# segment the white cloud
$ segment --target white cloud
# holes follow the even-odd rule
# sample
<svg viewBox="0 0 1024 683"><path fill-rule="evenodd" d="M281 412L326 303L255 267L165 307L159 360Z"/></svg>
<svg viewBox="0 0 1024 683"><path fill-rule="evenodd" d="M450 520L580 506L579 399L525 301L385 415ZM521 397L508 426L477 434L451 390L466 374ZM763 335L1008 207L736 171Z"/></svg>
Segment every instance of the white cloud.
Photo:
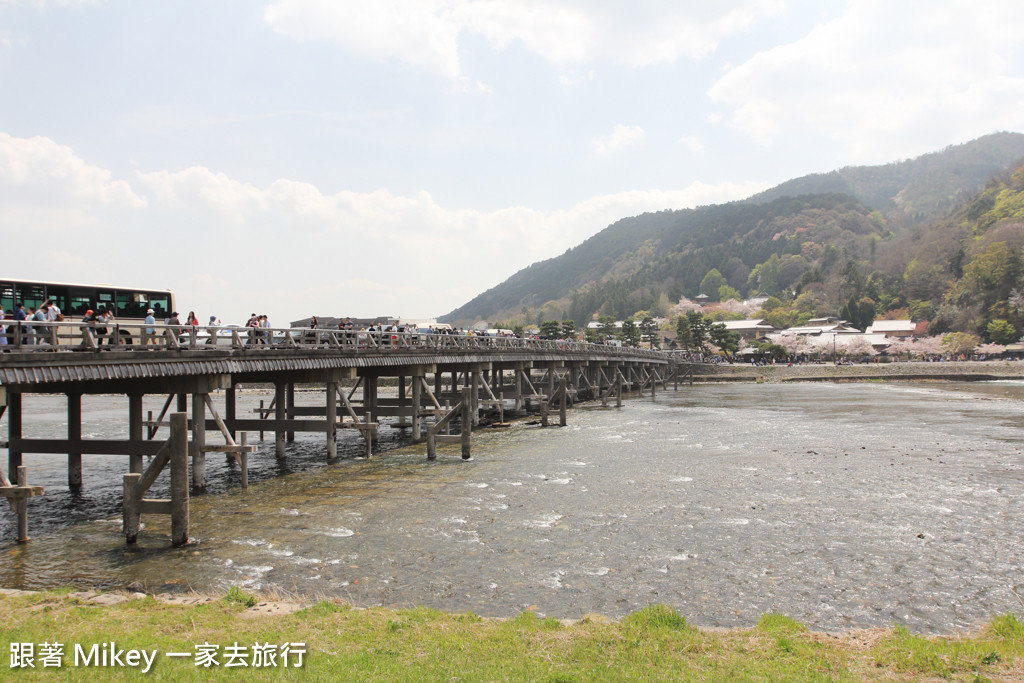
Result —
<svg viewBox="0 0 1024 683"><path fill-rule="evenodd" d="M41 9L45 9L52 6L63 8L74 8L106 5L108 0L0 0L0 6L8 6L22 4L34 6Z"/></svg>
<svg viewBox="0 0 1024 683"><path fill-rule="evenodd" d="M703 150L703 144L700 138L696 136L682 136L679 141L686 148L693 152L699 152Z"/></svg>
<svg viewBox="0 0 1024 683"><path fill-rule="evenodd" d="M40 235L60 233L60 248L48 256L10 261L9 276L80 281L103 281L169 287L179 293L178 308L220 316L225 322L241 322L255 309L280 324L311 314L435 316L446 313L531 263L557 255L621 218L645 212L729 201L765 189L761 184L711 186L698 183L679 190L640 190L593 197L562 210L542 211L516 205L489 212L440 206L427 192L401 197L386 191L324 193L311 184L282 179L260 188L203 167L135 174L131 181L112 178L110 172L88 164L68 149L43 138L21 139L0 135L0 197L21 197L13 211L0 212L0 226L9 233L24 220ZM70 229L92 224L97 205L103 205L104 238L92 230Z"/></svg>
<svg viewBox="0 0 1024 683"><path fill-rule="evenodd" d="M452 3L445 0L390 0L384 3L377 0L278 0L267 7L264 16L266 22L278 33L300 40L329 40L339 43L359 57L381 60L393 60L450 78L457 78L460 74L457 35L460 27L450 15Z"/></svg>
<svg viewBox="0 0 1024 683"><path fill-rule="evenodd" d="M599 156L606 156L621 151L645 138L646 134L642 127L634 125L617 124L609 135L601 136L592 140L591 145L595 154Z"/></svg>
<svg viewBox="0 0 1024 683"><path fill-rule="evenodd" d="M276 0L265 10L265 21L277 32L299 40L327 40L338 43L357 56L379 60L393 60L453 79L461 74L459 35L463 31L483 36L495 50L504 50L515 42L554 65L583 64L599 60L636 67L673 62L683 57L699 59L714 51L722 39L747 30L756 19L778 13L785 4L780 0L737 0L704 4L680 3L669 0L635 0L629 3L582 0L395 0L389 3L372 0Z"/></svg>
<svg viewBox="0 0 1024 683"><path fill-rule="evenodd" d="M727 71L707 93L713 102L733 108L728 123L759 142L769 143L786 132L823 133L844 145L852 155L851 162L878 162L900 155L909 156L1002 129L1017 130L1024 117L1024 77L1019 60L1021 41L1017 27L1024 25L1024 4L1017 2L974 3L967 0L951 0L939 6L930 0L912 0L896 3L880 0L852 2L840 16L815 28L802 40L770 49Z"/></svg>
<svg viewBox="0 0 1024 683"><path fill-rule="evenodd" d="M0 132L0 195L9 210L15 205L26 204L42 200L58 207L69 203L79 206L116 205L128 208L144 207L145 201L135 194L128 183L122 180L112 180L110 172L85 162L70 149L44 137L17 138Z"/></svg>

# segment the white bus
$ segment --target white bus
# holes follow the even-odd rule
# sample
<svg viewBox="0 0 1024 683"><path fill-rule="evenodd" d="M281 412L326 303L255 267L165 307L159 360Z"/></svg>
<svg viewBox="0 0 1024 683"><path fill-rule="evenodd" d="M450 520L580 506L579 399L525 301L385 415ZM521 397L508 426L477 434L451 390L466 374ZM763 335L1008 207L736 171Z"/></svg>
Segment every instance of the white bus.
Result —
<svg viewBox="0 0 1024 683"><path fill-rule="evenodd" d="M27 309L36 309L46 301L54 302L68 321L80 321L85 315L87 310L97 311L103 309L111 310L117 323L143 323L149 308L154 309L154 317L160 323L172 312L176 311L174 293L169 290L123 287L106 284L83 284L29 280L19 280L0 277L0 304L7 318L12 318L16 303L23 303ZM122 343L132 343L131 334L128 330L121 330Z"/></svg>

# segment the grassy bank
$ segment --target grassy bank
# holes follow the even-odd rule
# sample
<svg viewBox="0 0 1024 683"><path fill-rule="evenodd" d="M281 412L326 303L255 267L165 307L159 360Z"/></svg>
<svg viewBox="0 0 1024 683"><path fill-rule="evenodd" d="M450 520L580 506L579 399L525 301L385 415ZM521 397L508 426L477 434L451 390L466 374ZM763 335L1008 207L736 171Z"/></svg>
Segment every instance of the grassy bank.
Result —
<svg viewBox="0 0 1024 683"><path fill-rule="evenodd" d="M655 605L616 622L596 616L567 624L527 612L512 620L485 619L468 614L447 614L424 608L402 611L383 609L356 610L335 602L322 602L295 612L274 614L266 605L252 607L253 598L235 589L224 598L195 600L193 604L171 604L149 596L101 606L66 594L49 592L0 596L0 647L5 658L3 680L242 680L503 681L746 680L824 681L909 680L1007 681L1024 679L1024 624L1011 615L996 618L972 637L923 638L896 627L831 635L815 633L782 615L765 615L753 629L703 630L692 627L670 608ZM75 651L98 653L91 646L114 642L116 650L145 650L151 658L151 669L143 675L144 657L138 667L75 664ZM35 668L11 668L11 643L34 643ZM41 666L41 644L57 642L65 646L61 668ZM279 653L275 666L253 667L252 643L266 644ZM194 652L205 643L217 647L218 666L197 666ZM302 669L282 666L280 646L291 643L290 665L295 663L297 649L305 650ZM228 651L236 643L244 649L234 651L251 666L227 667ZM172 658L165 653L193 653L192 657Z"/></svg>

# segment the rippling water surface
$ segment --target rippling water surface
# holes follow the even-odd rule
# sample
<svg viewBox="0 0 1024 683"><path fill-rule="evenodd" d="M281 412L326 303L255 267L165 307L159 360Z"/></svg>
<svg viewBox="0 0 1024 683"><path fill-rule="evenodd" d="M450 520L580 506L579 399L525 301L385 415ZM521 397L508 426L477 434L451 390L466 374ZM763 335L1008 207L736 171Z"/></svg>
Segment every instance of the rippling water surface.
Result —
<svg viewBox="0 0 1024 683"><path fill-rule="evenodd" d="M327 465L322 435L298 435L283 464L274 459L272 434L251 461L249 490L238 489L239 473L220 456L208 455L209 494L192 497L192 546L168 548L168 519L149 515L137 546L128 548L119 534L121 478L127 459L85 456L86 487L79 497L67 492L64 457L27 455L31 483L47 486L46 495L31 502L29 544L0 543L0 585L33 588L73 584L118 587L139 581L151 591L179 590L220 591L233 584L310 596L339 597L358 605L429 606L503 617L529 609L560 618L599 613L619 617L651 603L669 603L697 625L750 625L767 611L780 611L821 630L901 623L926 633L969 628L996 614L1024 611L1014 592L1024 594L1021 545L1024 502L1024 384L767 384L694 386L626 402L622 409L587 405L569 412L569 427L544 429L526 424L475 433L472 461L459 460L457 446L427 463L424 445L406 445L399 430L382 429L384 452L368 461L353 458L363 449L355 434L341 432L343 459ZM86 398L84 434L124 436L128 401L112 397ZM58 436L65 429L63 397L27 397L25 436ZM13 537L13 515L3 513L4 539Z"/></svg>

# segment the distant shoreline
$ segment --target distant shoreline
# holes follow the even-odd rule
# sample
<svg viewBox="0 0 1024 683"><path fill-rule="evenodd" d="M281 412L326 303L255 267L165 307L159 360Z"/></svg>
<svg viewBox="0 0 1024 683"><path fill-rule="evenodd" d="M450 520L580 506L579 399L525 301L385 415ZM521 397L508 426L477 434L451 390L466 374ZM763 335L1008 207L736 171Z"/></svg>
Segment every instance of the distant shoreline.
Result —
<svg viewBox="0 0 1024 683"><path fill-rule="evenodd" d="M695 370L694 383L753 382L776 383L780 382L827 381L841 382L876 381L991 381L1011 379L1024 379L1024 361L999 361L927 362L923 361L843 365L821 364L805 364L789 366L785 364L755 366L738 364L700 367Z"/></svg>

